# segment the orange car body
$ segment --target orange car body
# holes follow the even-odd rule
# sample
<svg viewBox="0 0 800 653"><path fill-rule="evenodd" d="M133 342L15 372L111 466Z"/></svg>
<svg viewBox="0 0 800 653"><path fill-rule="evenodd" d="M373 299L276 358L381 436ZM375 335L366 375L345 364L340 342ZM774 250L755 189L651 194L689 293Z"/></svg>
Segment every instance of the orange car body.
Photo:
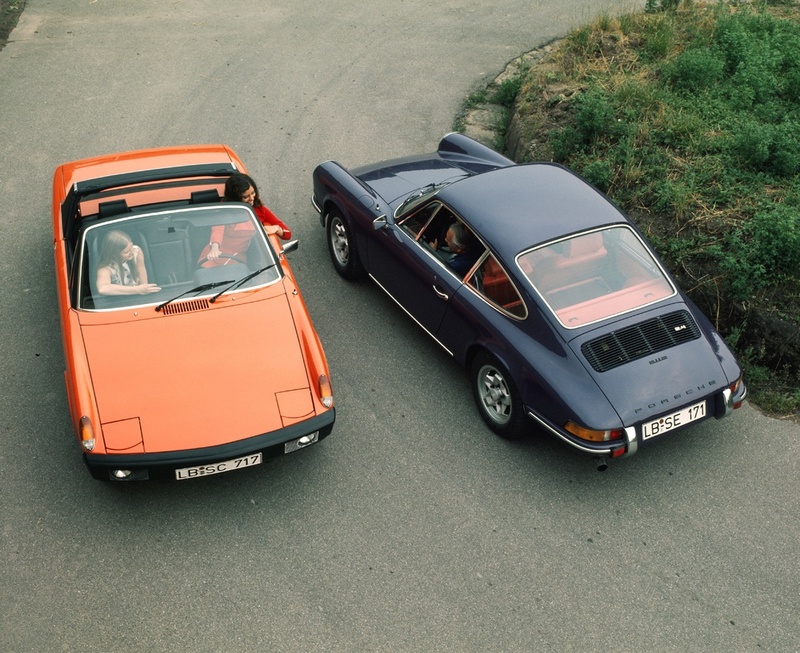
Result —
<svg viewBox="0 0 800 653"><path fill-rule="evenodd" d="M319 441L331 432L335 418L327 360L285 255L296 243L281 246L276 236L265 236L248 204L218 202L228 176L246 169L234 152L220 144L135 151L75 161L56 168L53 184L53 224L55 267L65 363L65 381L72 422L87 465L95 479L130 480L161 477L194 478L254 465ZM161 289L152 294L111 297L100 294L95 282L103 238L112 229L125 232L146 257L149 279ZM214 222L241 224L254 232L250 247L229 266L205 270L201 253ZM119 206L124 199L122 210L107 216L102 205ZM194 192L207 198L196 202Z"/></svg>

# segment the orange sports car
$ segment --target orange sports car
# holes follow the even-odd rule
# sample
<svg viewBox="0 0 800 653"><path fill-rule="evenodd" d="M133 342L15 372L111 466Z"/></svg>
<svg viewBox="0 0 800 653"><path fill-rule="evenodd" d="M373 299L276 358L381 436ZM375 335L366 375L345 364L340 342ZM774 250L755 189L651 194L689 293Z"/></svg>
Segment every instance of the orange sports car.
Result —
<svg viewBox="0 0 800 653"><path fill-rule="evenodd" d="M67 397L76 436L91 474L100 480L191 479L248 467L316 443L330 434L336 417L326 357L286 257L298 242L280 243L276 235L268 236L250 203L223 201L225 184L232 175L247 172L237 155L225 145L207 145L133 151L66 163L56 169L53 182L53 221L55 268L65 362Z"/></svg>

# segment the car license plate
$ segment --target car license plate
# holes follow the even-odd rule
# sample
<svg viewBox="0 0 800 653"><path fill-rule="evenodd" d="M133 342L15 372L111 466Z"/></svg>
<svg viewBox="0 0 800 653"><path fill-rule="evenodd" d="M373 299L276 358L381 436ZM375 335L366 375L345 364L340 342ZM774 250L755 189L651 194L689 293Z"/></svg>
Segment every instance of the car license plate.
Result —
<svg viewBox="0 0 800 653"><path fill-rule="evenodd" d="M175 475L177 480L183 480L202 477L231 471L261 464L262 462L262 455L261 452L226 461L210 464L178 469L175 470Z"/></svg>
<svg viewBox="0 0 800 653"><path fill-rule="evenodd" d="M643 439L651 438L705 417L706 413L706 402L704 401L672 414L660 418L643 425Z"/></svg>

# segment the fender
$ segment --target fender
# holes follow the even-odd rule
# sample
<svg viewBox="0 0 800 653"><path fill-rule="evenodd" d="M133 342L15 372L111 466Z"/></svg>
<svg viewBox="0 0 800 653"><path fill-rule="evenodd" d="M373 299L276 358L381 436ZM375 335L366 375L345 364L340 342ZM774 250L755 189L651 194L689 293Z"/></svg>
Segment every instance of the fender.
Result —
<svg viewBox="0 0 800 653"><path fill-rule="evenodd" d="M466 163L471 162L488 164L492 167L506 167L515 165L513 161L473 139L459 133L451 132L442 138L437 148L437 152L442 159Z"/></svg>

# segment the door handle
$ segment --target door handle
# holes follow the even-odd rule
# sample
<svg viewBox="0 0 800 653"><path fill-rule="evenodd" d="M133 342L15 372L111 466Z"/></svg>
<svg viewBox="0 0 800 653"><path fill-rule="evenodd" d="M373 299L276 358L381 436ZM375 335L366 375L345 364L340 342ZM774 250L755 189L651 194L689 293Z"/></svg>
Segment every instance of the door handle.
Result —
<svg viewBox="0 0 800 653"><path fill-rule="evenodd" d="M439 289L436 285L433 285L432 287L437 296L444 300L448 300L449 298L448 294L447 294Z"/></svg>

